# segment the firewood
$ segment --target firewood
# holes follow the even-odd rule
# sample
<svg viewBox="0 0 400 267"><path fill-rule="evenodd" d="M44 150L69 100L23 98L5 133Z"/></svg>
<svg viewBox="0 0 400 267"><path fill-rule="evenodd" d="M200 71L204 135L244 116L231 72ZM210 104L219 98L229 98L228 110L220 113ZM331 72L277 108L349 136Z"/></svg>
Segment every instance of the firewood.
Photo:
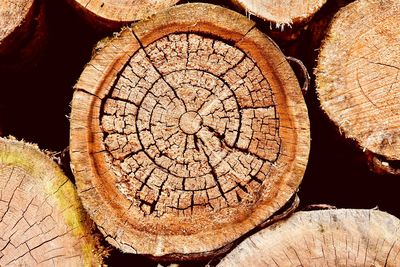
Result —
<svg viewBox="0 0 400 267"><path fill-rule="evenodd" d="M100 251L96 239L91 234L93 223L86 214L80 203L74 186L51 159L46 155L38 150L36 146L18 141L0 138L0 266L95 266L101 264L101 258L94 250Z"/></svg>
<svg viewBox="0 0 400 267"><path fill-rule="evenodd" d="M103 47L87 65L76 85L72 103L70 145L71 162L79 193L85 207L109 242L126 252L185 259L201 258L212 255L267 219L287 202L299 186L307 163L310 143L308 114L298 82L285 57L271 40L255 28L255 24L243 16L222 7L197 3L177 6L125 29Z"/></svg>
<svg viewBox="0 0 400 267"><path fill-rule="evenodd" d="M231 267L236 266L353 266L400 266L400 239L400 221L396 217L377 210L324 210L318 211L298 212L288 219L277 223L249 237L228 254L217 266L222 267L227 266Z"/></svg>
<svg viewBox="0 0 400 267"><path fill-rule="evenodd" d="M44 3L40 0L2 0L0 3L0 67L9 66L15 67L18 64L26 63L37 55L40 50L41 46L43 46L46 34L45 30L44 11Z"/></svg>
<svg viewBox="0 0 400 267"><path fill-rule="evenodd" d="M400 161L400 90L399 75L400 67L397 63L400 57L400 50L398 45L400 30L389 25L397 25L400 20L400 2L390 0L386 1L366 0L352 3L345 7L335 16L322 46L316 70L317 81L317 90L322 108L330 118L347 138L352 139L365 151L374 153L390 166L390 161Z"/></svg>
<svg viewBox="0 0 400 267"><path fill-rule="evenodd" d="M235 4L244 10L248 15L252 15L272 23L278 28L284 29L285 26L290 27L294 24L301 24L309 21L312 17L326 2L326 0L230 0Z"/></svg>
<svg viewBox="0 0 400 267"><path fill-rule="evenodd" d="M159 1L145 0L65 0L68 2L82 15L87 22L100 29L108 29L115 30L124 25L146 18L171 6L177 3L180 0L163 0Z"/></svg>

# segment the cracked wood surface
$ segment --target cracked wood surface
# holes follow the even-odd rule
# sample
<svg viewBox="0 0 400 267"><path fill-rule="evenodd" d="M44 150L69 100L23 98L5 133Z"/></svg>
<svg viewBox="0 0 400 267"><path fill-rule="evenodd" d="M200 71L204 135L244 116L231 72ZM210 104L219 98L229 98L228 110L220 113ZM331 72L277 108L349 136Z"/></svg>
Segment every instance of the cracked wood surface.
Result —
<svg viewBox="0 0 400 267"><path fill-rule="evenodd" d="M309 21L312 17L326 2L326 0L230 0L234 3L246 11L246 14L253 15L265 20L275 23L276 27L280 27L285 25L289 25L296 24Z"/></svg>
<svg viewBox="0 0 400 267"><path fill-rule="evenodd" d="M152 0L66 0L74 7L91 23L103 27L116 29L125 24L146 18L171 6L175 5L180 0L160 0L156 1Z"/></svg>
<svg viewBox="0 0 400 267"><path fill-rule="evenodd" d="M400 13L400 3L396 1L386 1L368 0L354 2L342 9L335 17L322 47L316 71L317 81L317 90L322 108L330 118L348 138L354 139L362 148L384 157L388 160L400 160L400 90L399 75L400 67L398 63L400 59L400 30L392 25L398 25Z"/></svg>
<svg viewBox="0 0 400 267"><path fill-rule="evenodd" d="M361 266L400 266L400 221L395 217L384 212L373 210L324 210L320 211L297 212L288 219L277 223L251 236L240 244L221 261L218 267L231 266Z"/></svg>
<svg viewBox="0 0 400 267"><path fill-rule="evenodd" d="M4 139L0 139L0 266L94 266L101 263L99 258L94 251L97 247L97 241L90 235L93 224L84 212L73 185L52 160L41 152L34 146L26 143Z"/></svg>
<svg viewBox="0 0 400 267"><path fill-rule="evenodd" d="M307 162L309 149L309 125L306 107L297 81L284 56L271 41L254 27L254 23L234 12L221 7L205 4L188 4L176 7L125 29L102 49L88 64L76 85L72 103L70 146L72 168L77 181L78 191L86 208L110 243L126 252L166 256L186 257L212 255L214 251L227 245L267 219L288 201L299 185Z"/></svg>

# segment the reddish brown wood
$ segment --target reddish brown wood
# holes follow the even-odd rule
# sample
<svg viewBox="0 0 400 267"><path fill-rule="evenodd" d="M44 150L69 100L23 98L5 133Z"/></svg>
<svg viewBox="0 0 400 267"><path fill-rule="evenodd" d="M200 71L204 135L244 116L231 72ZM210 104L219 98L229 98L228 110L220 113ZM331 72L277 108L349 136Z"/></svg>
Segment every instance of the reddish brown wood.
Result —
<svg viewBox="0 0 400 267"><path fill-rule="evenodd" d="M210 256L267 219L288 201L299 185L303 175L309 152L309 127L307 111L298 83L284 56L270 39L255 28L254 22L230 10L207 4L187 4L170 9L125 29L101 49L88 64L76 85L72 104L70 146L72 166L83 203L110 243L126 252L185 258Z"/></svg>

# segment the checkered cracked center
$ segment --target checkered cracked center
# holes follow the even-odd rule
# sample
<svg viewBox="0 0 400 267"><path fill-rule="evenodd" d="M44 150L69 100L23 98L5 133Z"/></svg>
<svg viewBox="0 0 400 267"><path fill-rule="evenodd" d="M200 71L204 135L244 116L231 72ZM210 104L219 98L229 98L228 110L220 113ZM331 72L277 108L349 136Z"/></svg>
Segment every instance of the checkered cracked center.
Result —
<svg viewBox="0 0 400 267"><path fill-rule="evenodd" d="M115 175L117 189L146 215L162 216L169 213L184 216L207 212L217 212L226 207L233 207L256 202L263 182L268 179L270 166L278 159L281 142L278 131L279 123L270 86L255 62L242 51L222 41L200 35L199 34L171 34L137 51L129 60L102 105L101 126L104 133L104 142L108 155L106 163Z"/></svg>

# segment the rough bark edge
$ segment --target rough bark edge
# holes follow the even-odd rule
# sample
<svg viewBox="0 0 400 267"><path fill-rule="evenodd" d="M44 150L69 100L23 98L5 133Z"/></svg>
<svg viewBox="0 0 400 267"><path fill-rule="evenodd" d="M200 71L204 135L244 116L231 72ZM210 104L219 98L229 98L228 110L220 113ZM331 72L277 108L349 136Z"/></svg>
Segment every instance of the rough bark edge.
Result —
<svg viewBox="0 0 400 267"><path fill-rule="evenodd" d="M108 253L101 248L99 237L94 234L94 224L84 210L81 204L75 187L64 174L58 166L46 153L46 151L42 152L37 145L16 140L15 138L11 137L6 138L0 137L0 163L18 167L29 173L34 177L44 177L50 180L46 185L43 191L54 195L60 210L65 210L64 214L65 223L71 227L73 235L80 238L84 238L85 243L82 247L83 250L84 266L102 266L103 258ZM71 205L71 201L76 203L78 209L65 209ZM55 197L58 195L63 196L69 196L69 199L64 199L61 197Z"/></svg>
<svg viewBox="0 0 400 267"><path fill-rule="evenodd" d="M86 128L93 128L90 124L91 119L98 119L98 111L93 112L88 105L84 107L75 103L81 98L86 98L86 103L99 107L101 99L105 97L108 85L113 82L117 73L121 70L124 62L129 59L132 53L141 47L170 32L172 26L162 22L168 21L175 15L176 23L180 23L181 31L196 32L205 32L200 24L211 25L217 31L216 35L229 36L229 41L234 42L247 52L257 39L259 47L257 51L251 53L257 60L258 64L263 64L264 71L271 68L265 60L267 53L275 53L285 59L280 51L274 51L274 44L261 40L267 37L254 28L254 24L234 12L230 11L229 21L236 20L244 20L249 25L247 29L240 28L235 31L243 34L226 34L234 32L230 27L234 27L234 23L225 24L227 17L221 16L221 7L202 4L189 4L184 7L174 8L133 25L133 32L126 28L119 34L120 39L110 41L101 49L102 53L98 53L87 66L76 86L71 117L71 151L72 165L77 181L81 197L92 194L92 198L98 200L99 196L91 180L93 175L105 175L109 170L97 170L97 174L83 174L88 170L81 165L94 169L94 162L84 154L78 151L88 151L96 157L105 149L99 144L94 144L95 150L88 147L96 139L96 135L101 134L99 126L94 126L94 135L88 136L85 132ZM282 194L279 203L275 200L262 205L266 210L259 217L255 223L254 218L248 223L254 226L266 219L265 212L270 215L284 205L290 198L297 188L301 181L307 161L309 149L309 125L306 106L302 105L304 109L294 108L295 103L304 103L297 80L287 61L283 60L275 67L279 67L275 71L280 78L275 77L273 87L278 88L282 87L282 83L286 85L288 91L283 92L277 102L282 103L291 111L290 115L285 112L281 113L283 126L289 123L294 123L293 129L297 129L296 135L301 137L301 141L296 148L289 145L284 148L284 152L296 150L300 159L287 171L299 177L294 181L290 181L287 174L285 178L279 177L271 184L283 186L288 192ZM196 12L194 11L190 17L176 15L185 13L184 9L196 8L196 6L207 7L208 13L209 24L205 22L196 24ZM122 244L114 239L115 233L107 233L103 227L99 226L106 238L110 243L126 252L135 253L146 253L138 251L128 244ZM146 242L155 242L155 240L138 232L130 238L142 236L137 243ZM175 255L173 250L156 254L156 256L162 256ZM130 204L125 200L120 198L120 206L128 208ZM222 244L214 245L215 250L234 240L227 240ZM105 221L109 219L96 214L98 221ZM181 256L189 259L194 251L187 251L188 255ZM108 213L112 212L111 207L103 206ZM97 77L96 80L84 78L88 76ZM250 229L243 229L239 232L246 233ZM206 256L213 256L214 250ZM138 44L137 39L141 39L141 44ZM90 207L85 205L91 214ZM77 167L76 162L82 163ZM278 178L282 179L278 185ZM178 241L176 247L181 246ZM216 21L209 19L212 16ZM286 131L283 127L281 131ZM275 196L279 193L275 192Z"/></svg>

